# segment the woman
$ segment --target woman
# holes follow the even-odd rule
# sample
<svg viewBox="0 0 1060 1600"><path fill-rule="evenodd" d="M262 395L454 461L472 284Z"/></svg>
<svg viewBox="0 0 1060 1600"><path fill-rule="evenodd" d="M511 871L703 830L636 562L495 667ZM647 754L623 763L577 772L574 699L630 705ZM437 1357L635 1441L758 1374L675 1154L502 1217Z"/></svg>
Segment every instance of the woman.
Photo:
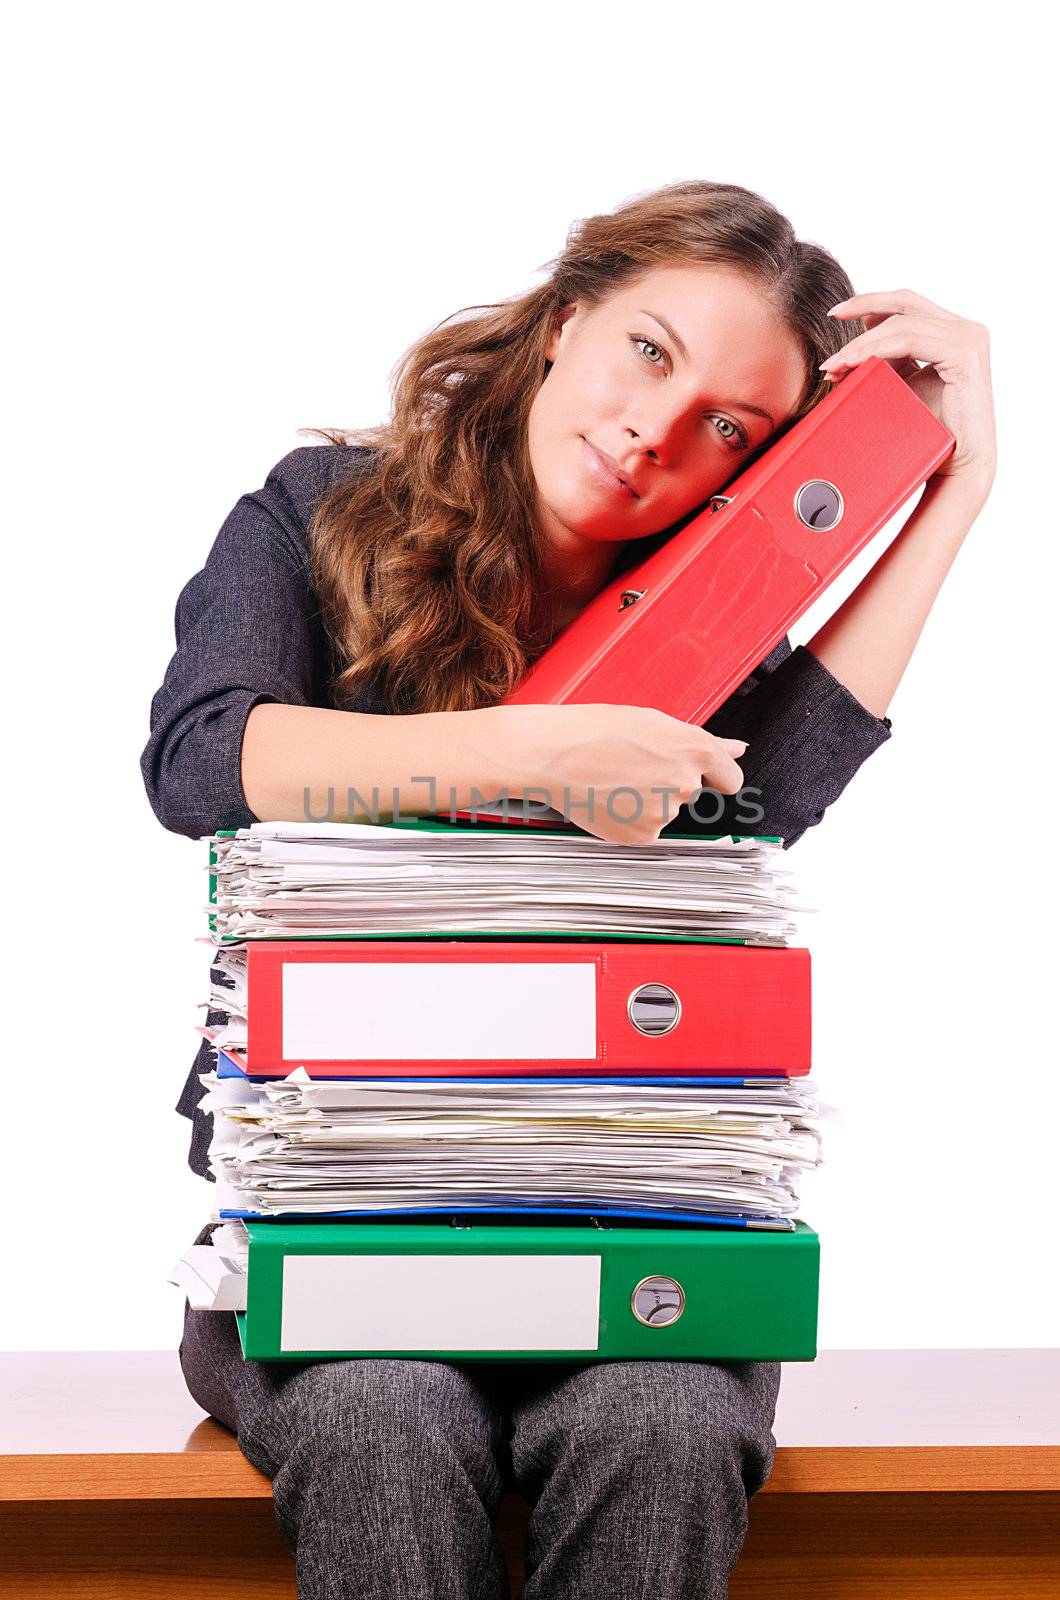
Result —
<svg viewBox="0 0 1060 1600"><path fill-rule="evenodd" d="M291 453L235 508L177 604L177 650L155 699L142 773L163 825L193 837L266 819L366 816L378 790L384 815L472 804L501 790L566 792L572 817L602 838L651 843L665 826L695 824L686 805L702 784L734 806L744 785L760 791L761 831L795 842L891 733L886 711L937 591L993 480L995 456L987 331L908 291L858 295L828 252L795 239L790 224L762 198L734 185L678 183L576 226L542 287L431 331L399 368L392 423ZM243 1451L272 1477L278 1522L294 1552L302 1597L502 1596L505 1571L491 1525L506 1482L533 1501L526 1600L595 1596L722 1597L745 1534L748 1500L769 1473L779 1368L765 1363L645 1362L495 1366L376 1360L281 1366L242 1361L231 1317L187 1312L181 1362L194 1398L238 1433ZM530 662L615 573L673 532L821 398L832 379L872 353L891 361L954 434L957 448L930 481L898 539L805 649L779 645L703 730L642 707L501 705ZM211 1058L203 1045L178 1108L194 1119L191 1166L205 1176L208 1127L194 1105ZM617 786L643 797L636 819L618 822L605 803ZM679 817L664 809L667 790L686 803Z"/></svg>

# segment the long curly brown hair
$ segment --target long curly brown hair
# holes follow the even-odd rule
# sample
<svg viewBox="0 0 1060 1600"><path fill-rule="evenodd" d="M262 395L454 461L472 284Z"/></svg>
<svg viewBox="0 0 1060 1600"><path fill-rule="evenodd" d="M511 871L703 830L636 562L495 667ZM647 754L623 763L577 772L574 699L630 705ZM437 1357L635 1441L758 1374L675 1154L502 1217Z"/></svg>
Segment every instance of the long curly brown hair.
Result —
<svg viewBox="0 0 1060 1600"><path fill-rule="evenodd" d="M434 328L407 351L393 372L393 420L370 429L306 429L336 445L369 445L368 467L337 481L317 505L309 531L314 580L338 667L331 689L340 703L375 681L389 710L402 712L468 709L503 701L549 641L536 598L542 586L526 425L535 395L549 368L544 353L557 311L575 299L593 308L646 272L667 265L721 263L739 268L770 300L806 349L807 383L798 410L740 465L740 472L818 402L829 389L817 365L863 328L861 321L829 319L827 309L854 292L847 274L823 247L796 239L791 223L763 197L737 185L689 180L664 187L574 224L545 284L499 304L467 307ZM626 562L647 553L698 513L699 507L654 539L630 541Z"/></svg>

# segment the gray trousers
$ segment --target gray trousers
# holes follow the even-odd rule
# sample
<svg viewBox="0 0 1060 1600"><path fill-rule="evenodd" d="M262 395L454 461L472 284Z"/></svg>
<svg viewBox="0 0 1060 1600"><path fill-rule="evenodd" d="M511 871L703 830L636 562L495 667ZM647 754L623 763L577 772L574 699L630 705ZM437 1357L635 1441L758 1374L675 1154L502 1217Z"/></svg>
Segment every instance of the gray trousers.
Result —
<svg viewBox="0 0 1060 1600"><path fill-rule="evenodd" d="M516 1488L532 1505L523 1600L723 1600L745 1537L748 1500L767 1478L773 1458L772 1422L781 1369L775 1364L678 1361L471 1363L372 1358L300 1363L244 1362L233 1315L187 1310L179 1355L187 1386L197 1403L236 1433L244 1455L271 1478L278 1527L295 1557L299 1600L508 1600L506 1568L493 1526L504 1491Z"/></svg>

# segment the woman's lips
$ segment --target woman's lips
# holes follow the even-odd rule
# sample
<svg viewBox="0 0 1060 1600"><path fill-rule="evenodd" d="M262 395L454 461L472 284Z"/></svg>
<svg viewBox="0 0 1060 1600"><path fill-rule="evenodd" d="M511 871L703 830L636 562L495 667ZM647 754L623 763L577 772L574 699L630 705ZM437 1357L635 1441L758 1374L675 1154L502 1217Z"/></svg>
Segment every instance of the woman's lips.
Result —
<svg viewBox="0 0 1060 1600"><path fill-rule="evenodd" d="M595 480L612 493L633 500L639 498L634 492L613 470L594 447L584 437L582 441L585 446L588 467Z"/></svg>

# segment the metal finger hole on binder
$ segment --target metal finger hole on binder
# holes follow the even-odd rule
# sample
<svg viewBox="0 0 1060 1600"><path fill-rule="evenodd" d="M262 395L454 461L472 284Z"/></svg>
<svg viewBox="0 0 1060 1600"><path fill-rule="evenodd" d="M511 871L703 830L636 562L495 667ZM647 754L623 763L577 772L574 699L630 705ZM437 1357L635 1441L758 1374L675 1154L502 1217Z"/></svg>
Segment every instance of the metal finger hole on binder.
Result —
<svg viewBox="0 0 1060 1600"><path fill-rule="evenodd" d="M641 1280L634 1288L631 1298L631 1309L637 1321L647 1327L654 1328L671 1326L680 1318L685 1308L685 1295L682 1286L673 1278L661 1275L652 1275Z"/></svg>
<svg viewBox="0 0 1060 1600"><path fill-rule="evenodd" d="M828 531L835 528L841 520L845 508L842 494L836 486L826 480L815 479L804 484L796 491L793 502L796 517L807 527L820 531Z"/></svg>
<svg viewBox="0 0 1060 1600"><path fill-rule="evenodd" d="M681 1002L675 991L666 985L659 983L649 983L638 987L630 994L627 1004L627 1013L630 1021L639 1033L649 1037L667 1034L677 1026L681 1016Z"/></svg>

